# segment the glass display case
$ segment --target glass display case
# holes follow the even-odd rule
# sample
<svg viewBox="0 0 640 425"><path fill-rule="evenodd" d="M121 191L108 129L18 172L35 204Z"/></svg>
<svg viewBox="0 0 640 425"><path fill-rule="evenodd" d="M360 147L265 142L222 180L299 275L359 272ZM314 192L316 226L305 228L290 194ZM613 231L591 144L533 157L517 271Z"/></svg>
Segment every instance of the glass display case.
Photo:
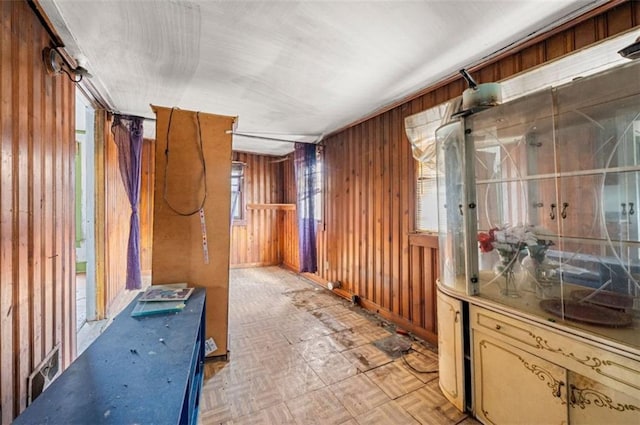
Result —
<svg viewBox="0 0 640 425"><path fill-rule="evenodd" d="M638 230L640 199L640 62L636 61L559 87L545 89L507 103L460 118L441 127L436 133L438 156L438 180L441 271L440 284L453 290L496 302L510 309L562 324L635 349L640 348L640 238Z"/></svg>

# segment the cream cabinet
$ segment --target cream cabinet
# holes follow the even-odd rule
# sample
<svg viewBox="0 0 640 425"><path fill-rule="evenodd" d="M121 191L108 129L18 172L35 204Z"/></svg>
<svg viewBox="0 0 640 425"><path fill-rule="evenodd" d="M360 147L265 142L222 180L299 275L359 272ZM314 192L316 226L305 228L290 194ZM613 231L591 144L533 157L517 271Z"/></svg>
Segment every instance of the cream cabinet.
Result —
<svg viewBox="0 0 640 425"><path fill-rule="evenodd" d="M470 305L470 319L473 365L474 415L485 424L569 424L573 425L590 424L640 424L640 368L638 362L631 358L611 352L605 348L587 343L575 337L550 329L546 329L490 309Z"/></svg>
<svg viewBox="0 0 640 425"><path fill-rule="evenodd" d="M439 377L440 388L447 399L461 411L465 409L464 384L464 366L462 312L462 301L438 292L437 297L438 327Z"/></svg>
<svg viewBox="0 0 640 425"><path fill-rule="evenodd" d="M624 391L617 390L573 372L569 372L567 394L569 409L569 420L570 424L599 425L603 424L634 425L640 424L640 400L636 391L633 396Z"/></svg>
<svg viewBox="0 0 640 425"><path fill-rule="evenodd" d="M440 268L439 291L460 302L439 303L438 321L441 345L441 389L453 401L455 394L464 394L464 402L455 405L470 407L481 421L488 424L532 423L555 424L640 424L640 188L640 61L635 61L556 87L550 87L494 107L463 112L436 131ZM454 335L463 335L462 352L456 352ZM465 379L456 381L462 366Z"/></svg>
<svg viewBox="0 0 640 425"><path fill-rule="evenodd" d="M560 367L508 344L489 334L473 330L473 347L475 402L475 416L486 424L567 424L566 394L564 390L565 370Z"/></svg>

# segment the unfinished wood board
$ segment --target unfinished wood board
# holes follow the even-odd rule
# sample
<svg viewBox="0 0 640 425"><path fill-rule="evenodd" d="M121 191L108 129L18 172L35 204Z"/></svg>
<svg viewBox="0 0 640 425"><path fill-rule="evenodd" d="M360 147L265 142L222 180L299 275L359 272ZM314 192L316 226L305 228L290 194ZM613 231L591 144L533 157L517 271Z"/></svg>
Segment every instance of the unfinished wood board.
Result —
<svg viewBox="0 0 640 425"><path fill-rule="evenodd" d="M152 284L162 284L176 282L188 282L189 286L205 288L207 293L206 310L206 338L213 337L218 348L212 355L227 355L228 305L228 283L230 228L231 135L226 132L231 129L235 118L175 109L153 106L157 117L156 130L156 152L152 263ZM170 208L168 201L175 210L186 213L197 210L204 195L204 188L199 150L199 133L202 139L202 149L206 167L206 200L203 208L207 234L208 252L208 265L205 261L200 214L181 216ZM168 163L166 153L169 118L171 118Z"/></svg>

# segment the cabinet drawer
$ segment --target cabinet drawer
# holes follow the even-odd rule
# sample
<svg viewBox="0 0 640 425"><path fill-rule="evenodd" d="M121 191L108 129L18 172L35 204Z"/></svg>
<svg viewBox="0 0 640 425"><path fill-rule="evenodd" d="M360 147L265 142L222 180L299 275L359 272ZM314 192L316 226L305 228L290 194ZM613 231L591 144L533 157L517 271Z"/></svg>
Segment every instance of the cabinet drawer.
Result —
<svg viewBox="0 0 640 425"><path fill-rule="evenodd" d="M547 360L595 380L606 384L621 391L626 391L640 399L640 362L625 356L610 352L583 341L572 335L560 332L553 329L515 319L481 307L470 305L470 324L472 328L498 337L504 341Z"/></svg>

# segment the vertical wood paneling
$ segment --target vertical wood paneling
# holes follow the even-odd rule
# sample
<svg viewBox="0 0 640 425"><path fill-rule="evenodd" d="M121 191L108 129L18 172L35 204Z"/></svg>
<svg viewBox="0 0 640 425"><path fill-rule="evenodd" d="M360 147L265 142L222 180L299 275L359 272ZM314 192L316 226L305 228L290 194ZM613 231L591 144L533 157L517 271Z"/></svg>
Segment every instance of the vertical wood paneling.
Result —
<svg viewBox="0 0 640 425"><path fill-rule="evenodd" d="M141 179L140 202L139 210L141 239L140 243L141 253L141 274L150 276L152 260L151 255L152 251L153 229L153 214L155 170L155 141L150 139L144 139L143 143L141 169Z"/></svg>
<svg viewBox="0 0 640 425"><path fill-rule="evenodd" d="M231 241L231 267L239 267L277 265L283 262L280 236L286 223L282 218L285 212L274 209L257 208L255 209L246 209L244 222L236 223L232 226ZM245 204L272 204L284 202L282 167L292 162L292 158L283 161L276 157L235 152L234 160L246 163L244 185ZM295 212L285 211L290 214Z"/></svg>
<svg viewBox="0 0 640 425"><path fill-rule="evenodd" d="M0 370L0 403L3 407L2 412L2 424L10 422L14 416L14 401L16 394L14 383L16 378L12 363L15 349L14 334L13 295L14 286L13 277L14 264L13 257L13 177L12 154L13 150L12 119L12 100L14 96L12 92L13 83L12 78L14 68L11 45L14 37L12 33L12 5L8 2L1 2L0 6L2 11L2 34L0 34L0 167L0 259L1 263L0 272L0 361L3 366ZM5 370L4 364L8 366Z"/></svg>
<svg viewBox="0 0 640 425"><path fill-rule="evenodd" d="M325 230L319 233L319 256L324 262L319 265L318 277L326 281L342 281L345 294L356 294L361 297L365 306L379 311L394 321L435 342L436 323L435 316L435 282L437 275L437 246L435 236L428 242L414 238L415 247L409 241L414 225L415 164L404 131L404 117L434 106L461 94L465 87L461 78L426 92L405 103L328 137L324 140L325 178ZM628 2L522 49L476 70L473 74L481 83L506 78L640 24L638 20L640 2Z"/></svg>
<svg viewBox="0 0 640 425"><path fill-rule="evenodd" d="M13 73L13 86L17 95L13 99L13 106L12 110L15 124L13 128L13 166L14 184L12 189L14 196L13 220L14 226L14 282L29 282L28 270L29 264L27 252L29 235L28 218L28 173L24 172L28 169L28 111L29 107L28 94L31 81L27 80L29 64L29 50L28 46L32 44L30 26L28 22L29 15L21 14L17 8L14 11L14 20L17 24L19 35L17 42L13 43L13 55L17 62L17 72ZM16 343L18 354L15 359L15 367L17 376L28 376L30 367L29 360L31 347L29 337L29 289L28 285L19 284L14 286L14 300L18 300L14 306L18 326L15 333ZM26 381L17 379L18 405L20 411L26 407ZM56 321L60 326L62 321Z"/></svg>
<svg viewBox="0 0 640 425"><path fill-rule="evenodd" d="M49 36L27 2L0 2L0 362L0 421L7 424L26 407L28 375L57 344L61 346L62 368L66 368L75 356L75 233L73 204L75 143L75 86L65 77L47 75L42 63L42 49L50 44Z"/></svg>

